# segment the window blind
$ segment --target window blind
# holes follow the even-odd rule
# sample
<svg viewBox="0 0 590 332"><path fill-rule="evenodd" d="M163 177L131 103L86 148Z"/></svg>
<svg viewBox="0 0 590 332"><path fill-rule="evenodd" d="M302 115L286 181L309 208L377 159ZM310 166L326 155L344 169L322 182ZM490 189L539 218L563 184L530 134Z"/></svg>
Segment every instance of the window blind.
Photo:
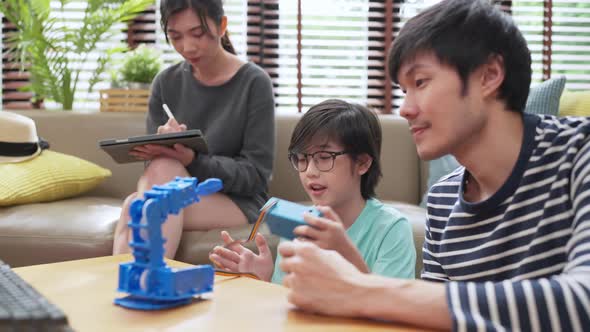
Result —
<svg viewBox="0 0 590 332"><path fill-rule="evenodd" d="M224 7L228 16L230 37L240 57L255 62L267 71L272 78L279 111L302 112L319 101L329 98L341 98L373 107L384 113L396 112L403 99L402 93L393 87L387 74L386 59L388 48L405 22L423 9L441 0L224 0ZM533 61L533 84L557 75L567 75L567 89L590 89L590 0L492 0L496 5L512 15L530 45ZM116 37L101 44L96 54L91 54L90 59L96 59L103 50L122 41L134 46L140 43L155 43L162 51L162 57L166 66L183 59L165 41L159 22L159 0L156 5L128 24L117 27ZM4 54L3 59L3 102L5 108L31 108L30 93L17 90L28 82L28 73L19 73L20 64L10 63ZM94 67L91 63L83 72L76 99L77 107L96 108L97 93L86 94L87 82ZM64 12L68 25L80 23L86 1L71 1ZM3 20L4 37L14 29ZM94 90L108 85L108 77L104 77ZM59 2L53 1L52 6L58 6Z"/></svg>
<svg viewBox="0 0 590 332"><path fill-rule="evenodd" d="M76 91L74 95L74 109L98 109L99 101L99 95L98 90L108 88L110 85L108 72L103 73L99 82L95 84L92 92L87 92L91 78L98 65L96 60L107 50L114 47L124 46L127 36L123 31L127 25L121 23L113 25L109 36L97 44L95 50L87 55L88 62L81 62L84 55L76 54L72 53L68 55L72 69L81 69L79 80ZM61 18L63 26L73 29L82 27L82 21L87 5L87 1L69 1L62 10L60 1L51 1L52 16ZM49 108L59 107L50 101L46 101L45 106Z"/></svg>
<svg viewBox="0 0 590 332"><path fill-rule="evenodd" d="M277 102L279 111L294 112L305 111L312 105L329 98L342 98L348 101L366 104L368 92L368 79L367 74L369 49L368 44L368 0L322 0L301 0L299 1L282 1L279 8L278 51L278 77Z"/></svg>
<svg viewBox="0 0 590 332"><path fill-rule="evenodd" d="M159 22L156 18L156 6L153 5L127 24L127 28L122 32L126 32L127 36L126 41L130 48L134 48L142 44L155 44L157 40L157 36L156 33Z"/></svg>
<svg viewBox="0 0 590 332"><path fill-rule="evenodd" d="M551 36L545 31L544 22L544 1L540 0L526 1L521 1L517 0L512 2L512 12L513 18L526 39L528 46L531 52L533 76L532 79L532 84L537 84L551 75L543 75L543 57L544 39Z"/></svg>
<svg viewBox="0 0 590 332"><path fill-rule="evenodd" d="M21 64L12 60L7 52L8 52L6 41L8 36L17 32L15 26L3 17L2 20L2 85L3 107L5 109L30 109L34 107L31 101L32 93L20 91L20 89L28 84L30 76L28 71L21 71Z"/></svg>
<svg viewBox="0 0 590 332"><path fill-rule="evenodd" d="M590 89L590 1L562 0L510 0L493 0L494 5L513 16L515 22L523 34L531 51L533 76L532 81L533 86L552 77L563 75L567 78L566 88L573 90L585 90ZM425 8L441 1L439 0L406 0L401 7L399 26L394 28L394 36L407 20ZM394 108L398 108L403 99L400 91L393 89L393 100Z"/></svg>
<svg viewBox="0 0 590 332"><path fill-rule="evenodd" d="M247 3L247 58L265 70L271 78L275 94L275 100L277 97L276 92L278 88L278 54L279 4L279 0L249 0Z"/></svg>
<svg viewBox="0 0 590 332"><path fill-rule="evenodd" d="M387 0L369 0L369 13L368 18L369 30L368 41L369 47L367 74L368 79L367 106L377 110L383 113L392 113L393 109L393 100L394 90L390 79L387 72L387 52L393 40L399 29L399 14L401 1Z"/></svg>
<svg viewBox="0 0 590 332"><path fill-rule="evenodd" d="M121 46L127 39L127 35L122 31L126 29L126 24L119 23L113 26L108 37L97 43L95 51L85 55L70 53L67 58L71 60L70 69L81 69L79 80L74 98L74 109L98 109L98 90L110 86L108 73L103 73L99 82L95 85L92 92L87 92L92 76L98 65L97 59L112 47ZM6 53L3 57L3 87L2 100L4 108L32 108L36 106L29 101L32 94L19 92L18 89L27 84L29 77L29 73L18 73L19 64L11 61ZM81 28L85 10L88 2L72 0L66 3L62 9L60 1L50 1L51 16L59 19L56 26L66 27L71 30ZM12 31L10 23L3 20L3 36ZM44 101L44 106L49 108L58 107L54 102ZM87 62L82 62L83 57L87 56ZM2 49L6 51L5 42ZM15 34L17 31L12 30Z"/></svg>
<svg viewBox="0 0 590 332"><path fill-rule="evenodd" d="M590 89L590 1L586 0L582 1L564 0L547 1L553 4L550 10L545 7L544 14L544 22L551 21L551 35L545 36L547 52L544 67L545 71L549 73L549 77L546 78L563 75L567 76L566 87L568 89L575 90Z"/></svg>
<svg viewBox="0 0 590 332"><path fill-rule="evenodd" d="M571 90L590 89L590 1L556 0L532 0L526 1L514 0L512 6L513 17L523 33L531 51L533 63L533 84L553 77L562 75L566 76L566 88Z"/></svg>

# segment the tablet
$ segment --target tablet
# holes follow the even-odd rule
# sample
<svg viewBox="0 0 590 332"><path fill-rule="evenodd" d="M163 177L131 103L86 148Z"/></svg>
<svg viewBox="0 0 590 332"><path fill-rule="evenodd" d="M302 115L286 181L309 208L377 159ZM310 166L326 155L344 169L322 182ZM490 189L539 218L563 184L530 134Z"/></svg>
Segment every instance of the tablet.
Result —
<svg viewBox="0 0 590 332"><path fill-rule="evenodd" d="M173 133L145 135L141 136L136 136L120 139L108 139L99 141L99 147L109 154L117 163L127 163L144 161L131 156L129 153L134 147L149 144L157 144L172 147L176 142L194 150L199 153L209 153L205 139L200 130L193 129L185 131Z"/></svg>

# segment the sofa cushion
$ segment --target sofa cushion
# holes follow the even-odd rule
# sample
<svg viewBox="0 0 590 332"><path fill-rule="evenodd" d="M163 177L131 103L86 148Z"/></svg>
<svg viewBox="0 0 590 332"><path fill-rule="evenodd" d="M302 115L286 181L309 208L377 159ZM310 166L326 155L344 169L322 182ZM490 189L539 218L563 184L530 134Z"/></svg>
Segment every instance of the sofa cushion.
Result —
<svg viewBox="0 0 590 332"><path fill-rule="evenodd" d="M10 163L0 164L0 174L10 174L10 176L5 176L0 179L0 206L8 206L12 205L52 201L75 196L90 190L96 186L107 177L111 175L110 171L85 160L72 156L56 152L45 150L38 157L19 163Z"/></svg>
<svg viewBox="0 0 590 332"><path fill-rule="evenodd" d="M408 218L412 228L414 244L416 252L416 264L415 271L417 280L420 277L423 266L422 259L422 252L425 236L425 232L426 210L416 205L399 202L386 201L385 203L397 209Z"/></svg>
<svg viewBox="0 0 590 332"><path fill-rule="evenodd" d="M102 197L79 197L54 202L22 205L0 209L0 258L14 267L101 256L112 255L113 238L114 230L119 218L122 200ZM194 264L209 264L208 253L214 246L221 243L220 229L206 231L184 231L175 259ZM227 229L235 239L246 239L251 229L251 224ZM260 232L267 235L274 256L279 239L269 235L268 230L262 226ZM252 242L247 247L255 251L255 246Z"/></svg>
<svg viewBox="0 0 590 332"><path fill-rule="evenodd" d="M526 104L525 112L532 114L557 116L559 112L559 103L566 81L565 75L560 77L549 79L531 88Z"/></svg>
<svg viewBox="0 0 590 332"><path fill-rule="evenodd" d="M119 199L96 197L80 197L53 202L23 205L0 209L0 258L15 267L29 265L109 255L112 253L113 233L120 214L121 203ZM208 254L214 246L222 244L220 234L221 228L208 231L184 231L175 259L192 264L210 264ZM421 258L424 239L424 222L427 211L414 205L400 202L386 201L385 203L395 207L407 217L412 227L415 247L417 255L416 276L419 277L422 266ZM250 232L252 224L226 229L236 239L246 239ZM260 232L266 236L274 258L279 240L275 235L269 235L267 225L262 225ZM248 243L247 247L256 252L255 243Z"/></svg>
<svg viewBox="0 0 590 332"><path fill-rule="evenodd" d="M28 214L28 225L37 217L44 224L49 224L53 226L34 227L29 225L27 231L13 235L19 226L14 220L8 225L0 225L0 259L7 257L11 264L26 265L53 262L77 258L109 255L112 250L112 234L124 198L136 189L138 179L144 168L142 163L117 164L103 151L98 148L97 142L102 139L140 135L145 133L145 114L129 112L59 112L29 110L17 112L34 119L40 136L48 140L53 150L79 157L111 170L112 175L94 189L86 193L88 209L81 206L75 208L79 216L66 216L66 211L54 212L52 222L44 220L45 209L49 209L51 204L62 204L69 201L76 202L82 197L39 205L33 204L26 208L34 208ZM380 119L383 131L382 162L383 177L376 190L379 198L384 201L394 200L417 204L426 186L427 170L426 164L418 159L406 120L396 115L381 115ZM302 114L276 114L277 147L274 170L269 195L295 201L306 200L307 196L302 188L297 174L287 162L287 148L293 128ZM214 245L220 243L219 230L207 232L184 232L176 259L194 263L208 263L208 253ZM89 246L79 242L73 245L67 236L58 236L70 233L70 225L64 220L84 220L90 225L85 232L94 233L96 225L107 227L111 230L104 233L103 238L106 243L97 251L94 236L88 236L93 244ZM415 243L420 257L423 234L423 212L419 212L420 217L410 220L414 228ZM97 197L110 197L107 210L112 214L100 217L89 211L98 201ZM241 228L229 229L230 234L238 238L245 238L251 229L249 224ZM0 220L15 213L14 208L0 210ZM41 239L38 251L31 243L36 238ZM19 206L21 214L17 219L27 212L23 206ZM87 235L77 234L81 239ZM58 219L59 213L65 214ZM4 228L10 228L8 234Z"/></svg>
<svg viewBox="0 0 590 332"><path fill-rule="evenodd" d="M21 266L109 255L112 253L113 234L115 225L120 213L120 200L108 198L90 197L79 197L53 202L21 205L0 209L0 258L13 266Z"/></svg>

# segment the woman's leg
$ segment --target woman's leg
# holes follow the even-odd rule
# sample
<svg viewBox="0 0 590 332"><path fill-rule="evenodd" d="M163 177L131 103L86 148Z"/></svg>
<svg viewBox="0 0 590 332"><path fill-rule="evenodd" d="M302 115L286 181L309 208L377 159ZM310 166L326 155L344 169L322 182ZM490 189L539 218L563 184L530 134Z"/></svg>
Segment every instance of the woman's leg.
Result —
<svg viewBox="0 0 590 332"><path fill-rule="evenodd" d="M192 230L208 230L214 228L223 228L246 224L247 220L245 216L237 206L225 195L217 193L212 195L202 196L200 202L185 208L177 215L170 214L162 228L162 235L166 238L165 249L165 256L173 259L178 248L183 229ZM138 185L138 194L150 189L154 185L167 183L177 176L189 176L184 167L176 160L165 158L158 158L151 162L140 179ZM129 238L129 227L120 220L117 229L123 228L116 237L114 253L129 252L128 244ZM133 199L126 199L127 206L122 209L126 210ZM121 238L126 239L123 244ZM121 251L122 246L127 247Z"/></svg>
<svg viewBox="0 0 590 332"><path fill-rule="evenodd" d="M113 247L113 253L114 255L118 254L129 253L130 251L128 244L130 237L130 233L129 228L127 224L130 218L129 213L129 208L132 201L138 196L138 192L134 192L126 198L122 206L121 214L115 229Z"/></svg>
<svg viewBox="0 0 590 332"><path fill-rule="evenodd" d="M184 230L202 231L217 228L225 228L238 226L247 224L247 218L237 205L225 194L217 193L210 195L200 197L200 202L191 205L184 209Z"/></svg>

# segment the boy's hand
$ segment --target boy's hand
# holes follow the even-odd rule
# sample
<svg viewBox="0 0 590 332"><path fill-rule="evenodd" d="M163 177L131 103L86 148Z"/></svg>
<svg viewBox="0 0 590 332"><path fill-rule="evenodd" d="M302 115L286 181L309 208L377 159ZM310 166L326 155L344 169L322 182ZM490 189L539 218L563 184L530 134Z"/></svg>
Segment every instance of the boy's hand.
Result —
<svg viewBox="0 0 590 332"><path fill-rule="evenodd" d="M335 250L352 263L362 272L370 272L359 251L347 235L343 225L338 215L329 207L321 206L316 207L323 215L323 217L317 217L310 214L304 214L304 219L310 226L305 225L296 227L293 231L295 235L313 243L323 249Z"/></svg>
<svg viewBox="0 0 590 332"><path fill-rule="evenodd" d="M323 217L317 217L307 213L304 214L303 218L309 226L305 225L296 227L293 232L296 236L305 238L319 246L320 248L334 250L340 252L350 246L354 246L346 234L346 231L339 217L331 208L327 207L318 206L316 207L323 215Z"/></svg>
<svg viewBox="0 0 590 332"><path fill-rule="evenodd" d="M231 236L226 231L222 231L221 236L226 246L225 247L217 246L213 249L209 256L210 260L221 266L223 268L233 272L252 273L259 277L261 280L270 281L272 276L274 265L270 249L264 237L260 234L256 235L255 240L259 253L258 255L246 248L240 243L233 240Z"/></svg>

